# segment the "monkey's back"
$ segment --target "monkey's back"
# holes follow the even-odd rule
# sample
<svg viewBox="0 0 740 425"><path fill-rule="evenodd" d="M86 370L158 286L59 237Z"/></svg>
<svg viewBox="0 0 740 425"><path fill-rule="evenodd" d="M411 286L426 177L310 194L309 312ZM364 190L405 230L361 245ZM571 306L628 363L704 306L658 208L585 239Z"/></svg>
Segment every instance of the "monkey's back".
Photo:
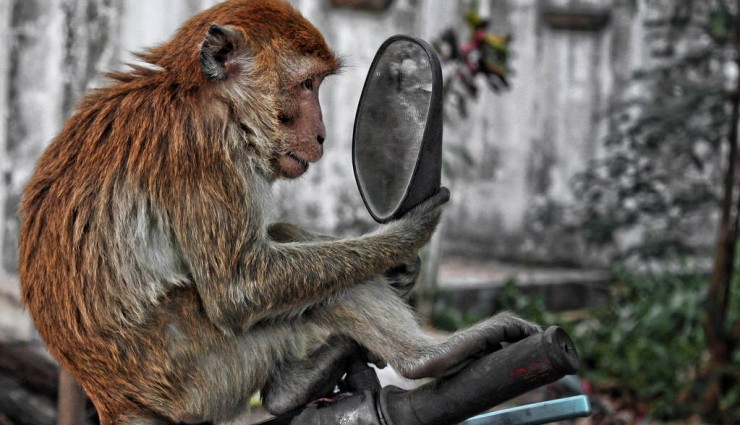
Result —
<svg viewBox="0 0 740 425"><path fill-rule="evenodd" d="M276 178L274 166L278 136L279 117L276 97L282 81L275 64L288 50L326 62L310 72L313 79L318 69L325 74L339 65L318 31L285 1L235 0L220 4L190 19L172 40L139 56L150 65L111 75L113 84L89 93L42 156L21 200L20 268L22 298L51 353L78 378L107 422L118 414L154 410L159 415L184 421L199 420L193 411L211 420L235 412L265 381L272 365L307 349L305 341L323 338L292 323L266 323L272 298L279 299L285 291L277 285L265 287L262 277L277 275L272 270L260 271L259 278L245 279L241 272L251 264L239 256L253 244L263 247L268 236L262 213L270 180ZM238 27L234 39L212 52L217 63L238 47L239 59L227 67L229 80L213 79L202 69L201 54L214 23ZM229 292L236 281L249 290Z"/></svg>
<svg viewBox="0 0 740 425"><path fill-rule="evenodd" d="M190 277L170 225L166 209L159 205L174 187L169 180L174 172L170 156L188 145L188 140L177 138L190 124L178 103L152 102L157 96L143 96L147 90L157 90L157 75L151 73L149 85L137 79L117 83L88 95L40 159L35 172L25 189L21 207L20 266L22 297L41 336L54 356L76 375L98 406L113 411L124 405L128 410L139 398L142 406L158 399L188 400L187 388L207 374L217 375L202 358L211 346L222 354L232 348L233 356L244 357L237 343L210 324L204 314L195 288L187 285ZM224 404L246 397L235 385L234 394L220 399Z"/></svg>

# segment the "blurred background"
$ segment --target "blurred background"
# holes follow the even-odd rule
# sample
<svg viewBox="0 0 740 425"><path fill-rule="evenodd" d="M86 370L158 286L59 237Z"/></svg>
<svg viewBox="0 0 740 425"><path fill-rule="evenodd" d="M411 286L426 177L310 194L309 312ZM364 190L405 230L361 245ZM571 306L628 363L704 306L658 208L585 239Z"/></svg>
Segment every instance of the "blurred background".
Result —
<svg viewBox="0 0 740 425"><path fill-rule="evenodd" d="M325 233L354 236L375 227L354 184L351 160L352 125L364 78L376 50L387 37L399 33L415 35L432 43L442 56L445 79L444 183L453 193L440 230L424 254L425 269L414 300L425 321L438 330L451 331L506 308L535 321L564 326L576 340L583 362L582 379L596 402L592 423L740 423L740 290L735 273L738 203L736 174L738 102L738 4L730 0L292 0L293 4L322 31L331 47L345 59L346 69L322 85L321 99L328 133L325 157L302 179L278 184L279 217ZM18 206L23 188L38 158L86 90L106 84L100 72L123 69L136 58L131 54L165 41L188 17L216 3L212 0L2 0L0 10L0 424L53 424L56 394L55 367L44 354L29 318L19 305L17 275Z"/></svg>

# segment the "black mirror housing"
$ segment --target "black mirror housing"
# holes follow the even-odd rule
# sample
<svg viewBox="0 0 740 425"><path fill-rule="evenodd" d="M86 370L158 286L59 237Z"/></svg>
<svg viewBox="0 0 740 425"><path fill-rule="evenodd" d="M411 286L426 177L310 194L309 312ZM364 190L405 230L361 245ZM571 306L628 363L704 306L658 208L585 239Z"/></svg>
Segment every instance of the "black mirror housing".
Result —
<svg viewBox="0 0 740 425"><path fill-rule="evenodd" d="M410 36L396 35L385 41L380 47L372 63L364 85L355 120L352 149L354 174L363 200L372 217L378 222L383 223L398 218L439 190L441 182L442 152L442 76L440 62L434 49L424 41Z"/></svg>

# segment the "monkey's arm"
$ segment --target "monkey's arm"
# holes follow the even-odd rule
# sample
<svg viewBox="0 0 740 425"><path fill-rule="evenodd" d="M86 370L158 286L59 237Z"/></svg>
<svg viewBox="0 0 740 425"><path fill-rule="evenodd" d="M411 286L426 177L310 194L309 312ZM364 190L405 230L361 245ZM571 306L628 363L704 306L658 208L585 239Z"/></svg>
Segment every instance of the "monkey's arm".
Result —
<svg viewBox="0 0 740 425"><path fill-rule="evenodd" d="M386 278L389 285L395 289L399 297L407 297L413 288L420 273L421 269L421 259L416 255L408 261L400 261L394 266L383 272L382 277ZM271 241L282 243L295 242L326 241L337 240L331 236L314 233L301 228L293 224L284 222L272 223L268 228L268 235Z"/></svg>
<svg viewBox="0 0 740 425"><path fill-rule="evenodd" d="M449 192L444 189L398 220L368 235L340 240L280 243L270 240L258 205L260 193L240 193L231 188L238 187L238 182L224 181L211 182L201 179L198 184L181 202L187 204L172 210L172 226L195 285L199 291L206 313L212 322L225 331L241 331L262 320L302 310L329 298L344 288L385 272L406 259L413 258L417 252L431 237L441 213L440 206L449 199Z"/></svg>
<svg viewBox="0 0 740 425"><path fill-rule="evenodd" d="M308 231L296 225L285 222L276 222L278 223L273 223L268 226L268 235L271 240L278 243L299 242L322 241L336 240L337 238Z"/></svg>

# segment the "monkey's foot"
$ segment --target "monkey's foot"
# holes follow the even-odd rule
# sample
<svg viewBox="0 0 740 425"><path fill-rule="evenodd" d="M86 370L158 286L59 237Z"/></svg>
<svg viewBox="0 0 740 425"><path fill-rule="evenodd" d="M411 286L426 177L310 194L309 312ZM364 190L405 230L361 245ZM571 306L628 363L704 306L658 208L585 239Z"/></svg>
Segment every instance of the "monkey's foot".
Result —
<svg viewBox="0 0 740 425"><path fill-rule="evenodd" d="M434 347L406 368L402 368L401 375L411 379L417 379L427 377L438 378L454 374L471 361L484 355L500 349L502 343L513 343L542 330L539 326L508 313L501 313L452 336L446 342Z"/></svg>

